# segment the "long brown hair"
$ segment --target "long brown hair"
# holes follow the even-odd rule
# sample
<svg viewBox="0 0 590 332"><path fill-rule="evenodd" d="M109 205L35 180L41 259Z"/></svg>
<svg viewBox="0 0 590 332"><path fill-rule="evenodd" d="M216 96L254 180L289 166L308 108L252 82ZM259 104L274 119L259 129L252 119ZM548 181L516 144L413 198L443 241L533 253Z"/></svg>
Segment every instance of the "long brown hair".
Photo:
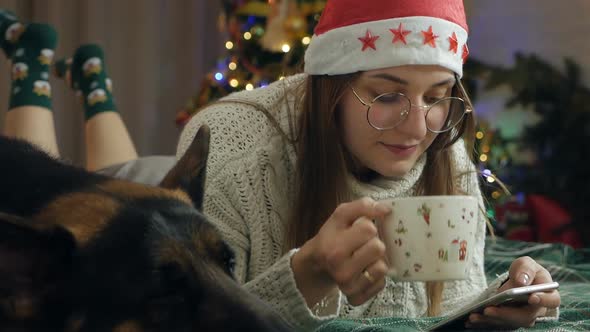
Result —
<svg viewBox="0 0 590 332"><path fill-rule="evenodd" d="M284 251L300 246L313 237L339 204L351 200L350 191L345 180L347 174L354 174L348 153L342 141L341 131L338 124L338 106L350 82L359 77L359 73L335 76L317 75L308 75L301 106L296 145L297 156L294 203L285 234ZM459 126L452 130L438 135L427 151L427 162L417 185L417 195L453 195L459 192L454 181L456 175L448 148L460 138L464 137L472 147L475 128L475 120L472 112L467 114ZM430 316L439 314L443 288L443 282L427 282L428 312ZM471 108L469 99L457 76L457 82L453 90L453 95L463 98Z"/></svg>

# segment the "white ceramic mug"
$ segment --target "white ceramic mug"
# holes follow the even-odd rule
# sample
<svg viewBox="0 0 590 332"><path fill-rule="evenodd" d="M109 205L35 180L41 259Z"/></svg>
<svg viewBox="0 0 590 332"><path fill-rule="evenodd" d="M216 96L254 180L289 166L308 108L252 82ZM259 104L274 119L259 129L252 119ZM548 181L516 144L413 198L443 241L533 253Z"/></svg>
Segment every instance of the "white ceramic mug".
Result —
<svg viewBox="0 0 590 332"><path fill-rule="evenodd" d="M392 213L385 219L378 223L380 236L387 248L387 257L390 269L388 275L398 281L426 281L459 280L467 278L468 265L472 256L478 220L478 203L474 196L417 196L384 200L392 209Z"/></svg>

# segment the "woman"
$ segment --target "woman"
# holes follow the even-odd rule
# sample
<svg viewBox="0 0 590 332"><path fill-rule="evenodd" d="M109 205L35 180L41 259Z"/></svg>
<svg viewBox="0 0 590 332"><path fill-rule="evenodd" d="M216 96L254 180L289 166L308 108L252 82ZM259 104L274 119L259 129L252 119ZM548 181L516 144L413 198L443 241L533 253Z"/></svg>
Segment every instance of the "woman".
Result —
<svg viewBox="0 0 590 332"><path fill-rule="evenodd" d="M462 1L425 0L369 1L341 0L328 1L306 54L305 73L287 78L262 89L235 93L200 111L189 123L182 134L177 153L181 156L201 124L208 124L212 133L204 210L236 252L236 277L251 291L272 304L288 319L301 329L308 330L327 319L338 317L398 316L409 317L444 314L475 297L518 286L551 281L550 273L530 258L520 258L513 263L509 271L487 286L483 266L485 216L480 214L476 248L467 280L441 283L395 282L386 277L385 250L372 220L382 218L392 211L377 200L402 196L464 193L481 198L474 166L464 145L473 138L474 121L472 107L461 85L462 64L467 54L467 30ZM560 293L532 294L528 306L487 308L483 315L471 315L466 325L477 327L512 327L533 325L537 319L556 316Z"/></svg>

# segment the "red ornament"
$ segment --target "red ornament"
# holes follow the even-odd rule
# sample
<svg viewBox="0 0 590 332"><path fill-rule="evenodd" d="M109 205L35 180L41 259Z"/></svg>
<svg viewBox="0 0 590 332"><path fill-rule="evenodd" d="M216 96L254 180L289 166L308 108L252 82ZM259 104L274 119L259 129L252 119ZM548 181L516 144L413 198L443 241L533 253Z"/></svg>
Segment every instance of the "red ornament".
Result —
<svg viewBox="0 0 590 332"><path fill-rule="evenodd" d="M450 46L449 47L449 51L453 51L456 54L458 51L458 40L455 32L453 32L452 36L448 38Z"/></svg>
<svg viewBox="0 0 590 332"><path fill-rule="evenodd" d="M440 37L439 36L434 34L433 30L431 25L428 30L429 31L421 31L424 37L423 45L429 45L434 48L437 46L435 44L436 38Z"/></svg>
<svg viewBox="0 0 590 332"><path fill-rule="evenodd" d="M469 50L466 44L464 45L463 46L462 55L463 63L465 63L467 59L469 54Z"/></svg>
<svg viewBox="0 0 590 332"><path fill-rule="evenodd" d="M368 29L364 37L359 37L358 39L363 43L362 50L363 51L364 51L369 47L376 51L375 41L380 38L378 37L380 36L374 36Z"/></svg>
<svg viewBox="0 0 590 332"><path fill-rule="evenodd" d="M408 30L403 30L403 26L401 22L398 27L398 29L388 29L392 32L394 36L392 42L394 45L397 41L401 41L405 44L407 44L406 40L406 36L412 32Z"/></svg>

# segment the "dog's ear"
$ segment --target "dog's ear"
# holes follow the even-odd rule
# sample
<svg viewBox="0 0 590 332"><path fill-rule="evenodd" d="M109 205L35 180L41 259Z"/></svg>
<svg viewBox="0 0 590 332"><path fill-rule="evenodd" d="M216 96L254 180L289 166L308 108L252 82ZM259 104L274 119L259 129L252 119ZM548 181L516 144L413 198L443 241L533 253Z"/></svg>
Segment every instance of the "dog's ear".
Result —
<svg viewBox="0 0 590 332"><path fill-rule="evenodd" d="M161 182L159 186L170 189L181 189L188 193L192 200L196 208L200 210L202 206L206 176L206 167L209 150L210 132L208 126L202 125L199 129L190 145L184 154L176 164L168 173Z"/></svg>
<svg viewBox="0 0 590 332"><path fill-rule="evenodd" d="M58 285L64 280L71 269L75 247L75 240L70 232L59 226L50 226L42 228L25 219L8 214L0 213L0 316L18 320L32 318L38 311L40 306L50 301L49 297L59 295L58 292L63 291Z"/></svg>

